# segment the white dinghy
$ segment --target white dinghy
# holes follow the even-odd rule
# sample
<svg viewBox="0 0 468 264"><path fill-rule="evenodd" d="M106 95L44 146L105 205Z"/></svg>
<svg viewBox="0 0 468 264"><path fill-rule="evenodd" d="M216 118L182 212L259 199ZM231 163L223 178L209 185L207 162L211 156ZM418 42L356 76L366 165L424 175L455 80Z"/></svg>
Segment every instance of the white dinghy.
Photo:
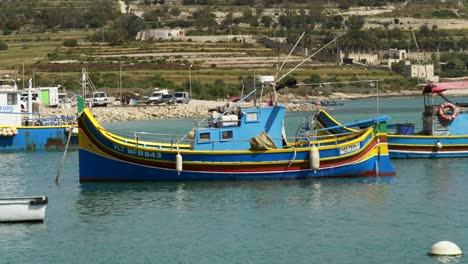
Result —
<svg viewBox="0 0 468 264"><path fill-rule="evenodd" d="M45 215L45 209L49 199L45 196L36 196L34 197L29 197L7 198L0 198L0 222L40 222L44 221Z"/></svg>

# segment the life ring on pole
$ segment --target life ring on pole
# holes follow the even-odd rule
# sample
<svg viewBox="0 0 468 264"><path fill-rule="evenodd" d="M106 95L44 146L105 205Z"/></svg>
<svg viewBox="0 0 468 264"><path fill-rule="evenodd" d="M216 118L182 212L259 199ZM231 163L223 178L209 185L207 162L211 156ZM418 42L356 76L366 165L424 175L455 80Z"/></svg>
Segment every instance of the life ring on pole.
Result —
<svg viewBox="0 0 468 264"><path fill-rule="evenodd" d="M440 105L438 112L441 118L447 121L451 121L455 119L459 112L459 110L454 104L447 102ZM449 114L446 114L446 109L450 109Z"/></svg>

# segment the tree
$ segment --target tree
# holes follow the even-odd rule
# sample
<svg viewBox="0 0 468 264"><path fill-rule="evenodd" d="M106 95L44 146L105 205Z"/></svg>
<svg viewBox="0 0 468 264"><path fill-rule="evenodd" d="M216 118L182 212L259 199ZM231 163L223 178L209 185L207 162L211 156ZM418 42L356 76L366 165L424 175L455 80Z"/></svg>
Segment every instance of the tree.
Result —
<svg viewBox="0 0 468 264"><path fill-rule="evenodd" d="M181 10L179 8L175 7L171 8L170 12L171 16L176 17L180 15L181 14Z"/></svg>
<svg viewBox="0 0 468 264"><path fill-rule="evenodd" d="M242 16L243 22L248 23L249 23L253 16L252 10L249 8L247 8L242 11Z"/></svg>
<svg viewBox="0 0 468 264"><path fill-rule="evenodd" d="M192 16L194 20L194 25L197 26L199 30L201 30L205 27L209 28L217 24L216 19L215 21L216 15L211 12L207 9L203 8L196 11L192 13Z"/></svg>
<svg viewBox="0 0 468 264"><path fill-rule="evenodd" d="M335 16L327 18L324 24L325 28L330 29L341 29L342 27L342 23L344 19L343 18L341 15L335 15Z"/></svg>
<svg viewBox="0 0 468 264"><path fill-rule="evenodd" d="M128 37L128 32L125 30L113 30L111 31L107 31L105 35L105 39L112 45L123 45Z"/></svg>
<svg viewBox="0 0 468 264"><path fill-rule="evenodd" d="M347 24L350 30L359 30L363 28L365 22L363 17L361 16L353 15L348 19Z"/></svg>
<svg viewBox="0 0 468 264"><path fill-rule="evenodd" d="M432 35L431 31L427 25L427 24L423 25L422 25L419 30L419 36L428 37L432 36Z"/></svg>
<svg viewBox="0 0 468 264"><path fill-rule="evenodd" d="M127 34L129 38L134 38L140 30L141 30L147 27L146 26L143 20L139 17L132 13L130 13L125 16L121 23L121 26L126 30L128 34Z"/></svg>
<svg viewBox="0 0 468 264"><path fill-rule="evenodd" d="M5 25L6 23L6 28L10 30L16 30L20 29L22 25L20 20L16 18L9 18L8 20L7 18Z"/></svg>
<svg viewBox="0 0 468 264"><path fill-rule="evenodd" d="M88 24L90 28L99 28L103 26L103 22L100 20L96 18L94 18L90 20Z"/></svg>
<svg viewBox="0 0 468 264"><path fill-rule="evenodd" d="M278 19L279 24L283 27L287 29L289 29L293 27L294 23L294 17L290 15L280 15Z"/></svg>
<svg viewBox="0 0 468 264"><path fill-rule="evenodd" d="M391 70L396 73L403 75L404 73L405 65L405 61L400 61L397 63L393 63L391 66Z"/></svg>
<svg viewBox="0 0 468 264"><path fill-rule="evenodd" d="M270 16L262 16L261 18L261 22L264 26L269 28L271 25L273 20L272 19Z"/></svg>

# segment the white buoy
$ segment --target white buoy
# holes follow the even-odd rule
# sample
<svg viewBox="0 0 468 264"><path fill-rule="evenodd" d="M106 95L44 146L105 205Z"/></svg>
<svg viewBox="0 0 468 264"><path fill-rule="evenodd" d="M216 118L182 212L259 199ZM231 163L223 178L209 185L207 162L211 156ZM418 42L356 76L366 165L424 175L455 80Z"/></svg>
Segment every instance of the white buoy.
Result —
<svg viewBox="0 0 468 264"><path fill-rule="evenodd" d="M318 148L314 145L310 148L309 153L309 160L311 169L315 172L314 173L319 169L320 165L320 157Z"/></svg>
<svg viewBox="0 0 468 264"><path fill-rule="evenodd" d="M443 146L441 142L437 141L436 144L436 149L438 150L442 149Z"/></svg>
<svg viewBox="0 0 468 264"><path fill-rule="evenodd" d="M179 152L176 156L176 170L179 176L180 174L181 173L183 168L182 167L182 163L183 159L182 158L182 154L181 156Z"/></svg>
<svg viewBox="0 0 468 264"><path fill-rule="evenodd" d="M453 256L458 256L463 254L461 250L455 243L448 241L439 241L432 246L430 251L428 254L432 255Z"/></svg>

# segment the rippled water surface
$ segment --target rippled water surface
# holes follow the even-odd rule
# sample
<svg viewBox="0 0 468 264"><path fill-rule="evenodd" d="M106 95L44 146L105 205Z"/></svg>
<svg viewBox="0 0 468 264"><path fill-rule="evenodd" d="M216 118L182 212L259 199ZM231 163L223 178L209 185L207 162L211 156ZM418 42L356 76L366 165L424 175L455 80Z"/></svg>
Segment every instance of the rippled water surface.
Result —
<svg viewBox="0 0 468 264"><path fill-rule="evenodd" d="M393 160L394 166L398 173L397 177L322 180L189 182L98 183L80 184L78 180L78 152L68 152L61 175L60 186L54 183L62 153L57 152L43 153L0 153L0 196L48 195L49 199L45 222L41 224L0 224L0 263L380 263L467 263L466 257L448 258L433 258L426 254L432 244L442 239L456 242L463 250L468 250L468 175L467 159L419 160ZM385 99L380 102L380 114L390 115L395 122L420 122L421 98L415 99ZM167 133L182 133L194 123L190 120L159 120L105 124L109 128L123 130L150 128ZM343 106L330 110L340 120L346 122L376 116L375 101L349 101ZM289 113L288 133L294 134L296 127L304 118L301 113Z"/></svg>

